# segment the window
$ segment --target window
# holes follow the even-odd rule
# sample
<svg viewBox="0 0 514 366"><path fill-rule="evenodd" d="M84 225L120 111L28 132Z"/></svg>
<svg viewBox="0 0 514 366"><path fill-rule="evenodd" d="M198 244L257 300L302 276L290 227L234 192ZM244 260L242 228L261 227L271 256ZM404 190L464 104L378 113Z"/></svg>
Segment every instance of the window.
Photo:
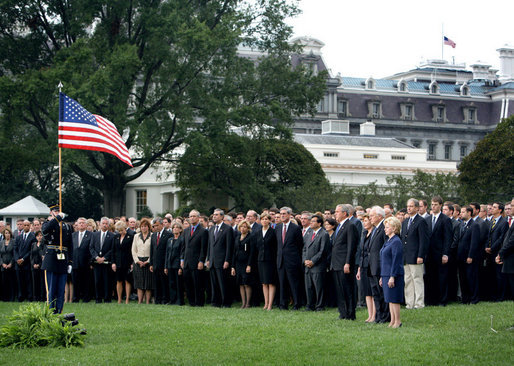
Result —
<svg viewBox="0 0 514 366"><path fill-rule="evenodd" d="M465 157L466 155L467 157L467 145L461 145L460 148L460 155L461 159Z"/></svg>
<svg viewBox="0 0 514 366"><path fill-rule="evenodd" d="M317 106L317 111L321 113L325 112L324 111L324 107L325 109L324 104L325 106L324 101L324 99L323 99L321 100L320 100Z"/></svg>
<svg viewBox="0 0 514 366"><path fill-rule="evenodd" d="M372 112L373 118L379 118L380 116L380 103L373 103L373 110Z"/></svg>
<svg viewBox="0 0 514 366"><path fill-rule="evenodd" d="M476 107L464 107L463 110L464 118L463 122L466 123L474 124L478 123L477 116L477 111Z"/></svg>
<svg viewBox="0 0 514 366"><path fill-rule="evenodd" d="M338 113L343 117L349 116L348 115L348 101L344 100L339 100L338 105Z"/></svg>
<svg viewBox="0 0 514 366"><path fill-rule="evenodd" d="M372 119L378 119L383 117L382 110L382 106L380 101L374 100L369 100L368 103L368 113L367 118Z"/></svg>
<svg viewBox="0 0 514 366"><path fill-rule="evenodd" d="M421 141L419 140L412 140L412 145L416 148L420 148L421 146Z"/></svg>
<svg viewBox="0 0 514 366"><path fill-rule="evenodd" d="M430 94L439 94L439 86L436 81L432 81L430 85L429 86L429 90Z"/></svg>
<svg viewBox="0 0 514 366"><path fill-rule="evenodd" d="M434 143L429 143L428 148L428 160L436 160L436 144Z"/></svg>
<svg viewBox="0 0 514 366"><path fill-rule="evenodd" d="M469 87L465 84L463 84L460 89L460 95L463 96L468 96L470 95L469 91Z"/></svg>
<svg viewBox="0 0 514 366"><path fill-rule="evenodd" d="M437 104L439 105L432 105L433 121L436 122L447 122L446 113L446 109L445 105Z"/></svg>
<svg viewBox="0 0 514 366"><path fill-rule="evenodd" d="M364 159L378 159L378 154L363 154Z"/></svg>
<svg viewBox="0 0 514 366"><path fill-rule="evenodd" d="M401 92L405 92L409 91L407 89L407 83L404 81L400 81L398 84L398 90Z"/></svg>
<svg viewBox="0 0 514 366"><path fill-rule="evenodd" d="M375 89L375 80L372 78L368 78L365 83L365 88L369 90L370 89Z"/></svg>
<svg viewBox="0 0 514 366"><path fill-rule="evenodd" d="M325 152L323 153L324 157L330 157L335 158L339 157L339 153L335 152Z"/></svg>
<svg viewBox="0 0 514 366"><path fill-rule="evenodd" d="M403 155L392 155L391 158L393 160L405 160L406 157Z"/></svg>
<svg viewBox="0 0 514 366"><path fill-rule="evenodd" d="M445 160L451 160L451 148L452 150L451 144L445 144L444 148L445 154Z"/></svg>
<svg viewBox="0 0 514 366"><path fill-rule="evenodd" d="M404 120L414 120L414 105L409 103L401 103L400 106L401 111L401 115L400 118Z"/></svg>
<svg viewBox="0 0 514 366"><path fill-rule="evenodd" d="M136 191L136 212L139 213L143 211L147 206L147 191L145 190L140 190Z"/></svg>

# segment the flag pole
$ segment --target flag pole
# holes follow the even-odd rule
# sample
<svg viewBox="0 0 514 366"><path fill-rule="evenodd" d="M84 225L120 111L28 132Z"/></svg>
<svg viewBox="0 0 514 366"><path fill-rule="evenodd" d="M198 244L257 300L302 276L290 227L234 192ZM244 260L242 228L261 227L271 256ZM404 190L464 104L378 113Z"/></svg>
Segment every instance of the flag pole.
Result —
<svg viewBox="0 0 514 366"><path fill-rule="evenodd" d="M59 149L58 147L59 167L59 212L63 212L62 207L62 174L61 153L61 148L58 143ZM62 254L62 219L59 223L60 227L60 242L59 249ZM59 82L58 89L59 87L59 106L60 104L60 94L63 86L62 82Z"/></svg>
<svg viewBox="0 0 514 366"><path fill-rule="evenodd" d="M441 26L441 59L444 60L444 23L442 23Z"/></svg>

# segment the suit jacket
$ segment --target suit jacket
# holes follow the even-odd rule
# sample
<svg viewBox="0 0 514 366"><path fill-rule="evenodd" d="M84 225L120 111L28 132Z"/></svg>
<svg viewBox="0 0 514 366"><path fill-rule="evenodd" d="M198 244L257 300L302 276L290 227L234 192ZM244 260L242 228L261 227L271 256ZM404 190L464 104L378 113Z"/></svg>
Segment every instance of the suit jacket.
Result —
<svg viewBox="0 0 514 366"><path fill-rule="evenodd" d="M459 261L466 261L467 258L472 258L475 262L481 259L481 252L480 239L481 235L480 228L480 224L479 224L473 220L469 220L467 224L462 224L460 235L458 247L457 257Z"/></svg>
<svg viewBox="0 0 514 366"><path fill-rule="evenodd" d="M503 262L502 273L514 273L514 224L512 224L505 236L504 242L501 249L500 248L499 254L500 258Z"/></svg>
<svg viewBox="0 0 514 366"><path fill-rule="evenodd" d="M8 246L5 245L5 240L1 240L0 243L0 266L1 264L5 264L7 265L11 263L14 263L14 243L15 239L11 239L11 240ZM4 271L4 269L2 266L1 270ZM11 269L14 269L14 266L12 266Z"/></svg>
<svg viewBox="0 0 514 366"><path fill-rule="evenodd" d="M462 224L462 222L458 220L454 219L451 219L452 225L452 242L450 246L451 250L454 251L457 249L460 237L460 232Z"/></svg>
<svg viewBox="0 0 514 366"><path fill-rule="evenodd" d="M430 215L425 219L430 232L429 237L429 245L427 261L433 261L436 263L441 263L441 259L443 255L448 256L453 237L453 233L451 220L446 215L441 212L433 228L432 225L433 215Z"/></svg>
<svg viewBox="0 0 514 366"><path fill-rule="evenodd" d="M355 267L355 259L358 243L359 245L360 234L356 226L348 219L347 219L341 227L338 232L333 234L332 241L331 263L330 265L332 270L338 271L344 269L345 264L350 264L351 268Z"/></svg>
<svg viewBox="0 0 514 366"><path fill-rule="evenodd" d="M79 238L79 232L73 232L72 235L73 252L72 265L72 269L79 269L88 267L90 265L91 259L90 244L92 239L93 233L86 230L83 237L80 248L78 244Z"/></svg>
<svg viewBox="0 0 514 366"><path fill-rule="evenodd" d="M309 226L306 230L304 235L303 232L303 227L300 227L301 231L302 231L302 235L304 243L304 245L308 242L310 241L312 234L312 230Z"/></svg>
<svg viewBox="0 0 514 366"><path fill-rule="evenodd" d="M485 256L484 249L486 246L488 238L490 226L491 222L489 220L485 220L479 217L477 217L474 221L479 225L480 233L480 256Z"/></svg>
<svg viewBox="0 0 514 366"><path fill-rule="evenodd" d="M115 263L118 268L128 268L133 262L132 251L131 253L134 236L127 232L121 241L121 236L118 232L115 236L113 244L113 263Z"/></svg>
<svg viewBox="0 0 514 366"><path fill-rule="evenodd" d="M103 246L101 246L101 235L102 231L92 232L92 239L90 243L90 248L91 260L94 261L98 257L104 257L106 262L112 263L113 258L112 256L113 246L115 234L109 231L106 232Z"/></svg>
<svg viewBox="0 0 514 366"><path fill-rule="evenodd" d="M305 265L305 273L318 273L325 272L327 267L327 261L326 261L328 249L329 235L323 228L320 228L316 234L313 240L310 240L314 231L311 228L311 233L307 232L305 236L310 235L307 241L304 245L303 250L302 260L303 264L306 260L311 260L313 263L313 267L309 268Z"/></svg>
<svg viewBox="0 0 514 366"><path fill-rule="evenodd" d="M299 226L291 222L289 222L284 242L282 240L283 223L277 225L275 230L277 239L277 268L281 269L284 267L287 269L293 269L297 268L301 269L303 244L303 239L301 230Z"/></svg>
<svg viewBox="0 0 514 366"><path fill-rule="evenodd" d="M223 269L224 262L228 262L230 267L232 264L232 257L234 249L234 231L229 225L222 223L216 236L215 233L216 226L214 226L209 229L208 238L207 259L210 263L211 268ZM258 224L254 224L255 227Z"/></svg>
<svg viewBox="0 0 514 366"><path fill-rule="evenodd" d="M396 235L389 239L385 242L381 250L381 277L396 277L404 275L403 258L403 246L401 241L399 237Z"/></svg>
<svg viewBox="0 0 514 366"><path fill-rule="evenodd" d="M371 275L376 276L380 276L381 261L380 256L380 251L384 244L387 238L385 234L383 221L376 228L370 241L368 249L369 268Z"/></svg>
<svg viewBox="0 0 514 366"><path fill-rule="evenodd" d="M165 229L163 229L161 235L159 239L159 243L157 246L157 237L158 233L156 232L152 233L151 238L151 243L150 252L149 263L153 268L155 270L164 270L165 266L166 253L166 249L168 240L173 235Z"/></svg>
<svg viewBox="0 0 514 366"><path fill-rule="evenodd" d="M497 254L501 248L504 240L504 238L509 229L508 222L506 218L500 216L493 229L492 223L489 224L489 228L488 237L486 244L486 248L491 248L492 253L491 254L492 257L496 257Z"/></svg>
<svg viewBox="0 0 514 366"><path fill-rule="evenodd" d="M180 259L181 253L183 249L184 243L184 236L182 235L175 239L172 235L168 240L166 247L166 252L165 269L180 269Z"/></svg>
<svg viewBox="0 0 514 366"><path fill-rule="evenodd" d="M14 257L15 261L23 258L24 262L21 267L16 263L16 269L30 270L30 255L32 247L33 242L37 241L36 237L35 237L34 233L30 232L28 233L27 238L23 241L24 233L25 232L21 232L16 238L14 242Z"/></svg>
<svg viewBox="0 0 514 366"><path fill-rule="evenodd" d="M276 262L277 256L277 239L275 230L270 226L263 238L262 229L255 235L255 244L257 252L257 260L262 262L263 261L267 261Z"/></svg>
<svg viewBox="0 0 514 366"><path fill-rule="evenodd" d="M356 227L359 234L364 230L362 222L355 216L351 216L350 219L350 220Z"/></svg>
<svg viewBox="0 0 514 366"><path fill-rule="evenodd" d="M181 258L184 262L184 269L189 269L193 270L197 269L198 263L201 262L205 262L206 255L208 243L208 231L199 224L198 223L197 227L192 236L191 235L191 227L184 231L184 244L183 251L181 254Z"/></svg>
<svg viewBox="0 0 514 366"><path fill-rule="evenodd" d="M404 245L404 264L417 264L417 257L421 258L425 261L429 245L429 232L427 223L424 218L419 215L415 215L412 223L408 229L408 223L410 218L405 220L402 225L401 241Z"/></svg>
<svg viewBox="0 0 514 366"><path fill-rule="evenodd" d="M37 241L36 239L36 241L32 243L30 258L31 269L34 269L33 265L37 264L41 265L42 263L42 258L44 254L45 247L43 239L38 248Z"/></svg>

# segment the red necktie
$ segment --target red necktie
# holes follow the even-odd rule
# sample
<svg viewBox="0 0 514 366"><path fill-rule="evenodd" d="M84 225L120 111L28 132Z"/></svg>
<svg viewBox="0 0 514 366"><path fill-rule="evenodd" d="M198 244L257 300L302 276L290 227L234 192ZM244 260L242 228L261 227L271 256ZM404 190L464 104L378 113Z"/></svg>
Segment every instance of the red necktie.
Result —
<svg viewBox="0 0 514 366"><path fill-rule="evenodd" d="M157 237L156 246L160 245L159 244L160 238L160 232L157 233Z"/></svg>
<svg viewBox="0 0 514 366"><path fill-rule="evenodd" d="M509 228L510 227L512 222L512 218L510 215L509 217L509 221L508 219Z"/></svg>
<svg viewBox="0 0 514 366"><path fill-rule="evenodd" d="M315 237L316 234L313 232L311 239L311 241L313 241Z"/></svg>
<svg viewBox="0 0 514 366"><path fill-rule="evenodd" d="M302 236L304 236L306 231L306 230L304 227L302 231Z"/></svg>
<svg viewBox="0 0 514 366"><path fill-rule="evenodd" d="M285 242L286 230L286 226L287 225L283 224L282 240L283 244L282 242L283 246Z"/></svg>
<svg viewBox="0 0 514 366"><path fill-rule="evenodd" d="M193 236L194 230L194 226L191 226L191 234L189 235Z"/></svg>

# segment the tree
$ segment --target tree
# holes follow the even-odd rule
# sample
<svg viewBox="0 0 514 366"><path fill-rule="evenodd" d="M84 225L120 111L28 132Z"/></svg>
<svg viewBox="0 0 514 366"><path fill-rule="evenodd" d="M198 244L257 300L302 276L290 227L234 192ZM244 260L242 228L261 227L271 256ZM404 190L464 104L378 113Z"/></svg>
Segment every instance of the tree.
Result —
<svg viewBox="0 0 514 366"><path fill-rule="evenodd" d="M303 146L289 139L261 138L252 138L234 133L228 133L216 138L197 134L191 139L185 152L179 160L176 173L177 184L181 187L182 200L194 202L194 206L209 211L209 198L215 196L233 197L235 205L226 209L247 210L251 208L257 210L274 205L290 205L295 209L311 208L323 201L322 193L330 192L330 186L318 162Z"/></svg>
<svg viewBox="0 0 514 366"><path fill-rule="evenodd" d="M182 1L176 0L144 2L140 1L38 0L5 0L0 5L0 123L3 127L16 125L20 136L15 152L30 151L29 146L43 147L46 161L56 161L57 117L57 85L60 80L65 86L64 92L80 102L84 107L113 121L125 138L127 146L133 153L133 170L112 156L104 153L64 150L62 159L84 183L103 192L104 214L117 215L122 214L125 184L138 177L156 162L173 160L172 152L185 141L191 132L226 131L231 127L269 126L275 136L287 136L292 116L313 111L324 87L325 74L314 75L304 68L292 68L289 61L292 53L300 51L298 47L288 43L292 30L283 20L297 13L296 7L283 0L259 0L250 4L241 0ZM258 61L238 56L237 49L241 44L266 53Z"/></svg>
<svg viewBox="0 0 514 366"><path fill-rule="evenodd" d="M461 194L468 201L491 202L495 200L500 200L504 201L511 200L514 192L513 188L514 174L514 116L510 116L499 123L494 131L488 134L484 139L479 142L474 150L469 155L464 158L459 166L459 181L461 185Z"/></svg>

